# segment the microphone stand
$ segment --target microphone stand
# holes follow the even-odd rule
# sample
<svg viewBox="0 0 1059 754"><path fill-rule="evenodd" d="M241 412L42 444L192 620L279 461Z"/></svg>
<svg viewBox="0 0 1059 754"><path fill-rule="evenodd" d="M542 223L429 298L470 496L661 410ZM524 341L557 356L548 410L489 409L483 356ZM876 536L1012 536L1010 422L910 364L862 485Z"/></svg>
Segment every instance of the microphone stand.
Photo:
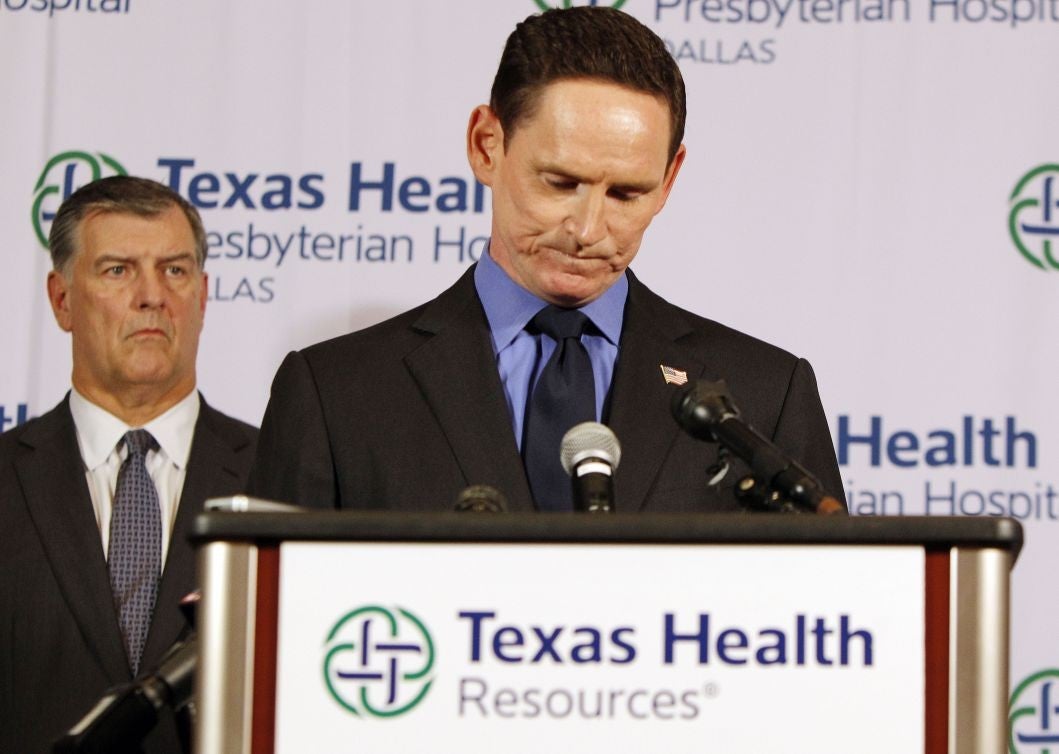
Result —
<svg viewBox="0 0 1059 754"><path fill-rule="evenodd" d="M192 627L187 636L173 644L153 671L129 683L112 688L64 735L53 743L52 754L142 754L142 741L156 726L166 710L172 713L181 750L190 753L197 712L193 695L193 681L198 659L197 636L194 629L196 622L196 608L201 595L196 591L184 597L179 606L185 618Z"/></svg>
<svg viewBox="0 0 1059 754"><path fill-rule="evenodd" d="M734 493L737 499L744 508L751 511L786 514L801 514L807 511L789 498L782 495L779 491L772 489L753 474L749 474L739 479L734 488Z"/></svg>
<svg viewBox="0 0 1059 754"><path fill-rule="evenodd" d="M716 382L700 381L673 395L672 412L679 425L696 439L719 443L718 461L709 467L710 485L718 483L728 470L728 453L737 456L750 466L752 472L737 483L735 493L740 502L751 509L780 512L811 512L820 515L845 514L845 509L841 502L827 494L811 473L747 424L743 422L723 380Z"/></svg>

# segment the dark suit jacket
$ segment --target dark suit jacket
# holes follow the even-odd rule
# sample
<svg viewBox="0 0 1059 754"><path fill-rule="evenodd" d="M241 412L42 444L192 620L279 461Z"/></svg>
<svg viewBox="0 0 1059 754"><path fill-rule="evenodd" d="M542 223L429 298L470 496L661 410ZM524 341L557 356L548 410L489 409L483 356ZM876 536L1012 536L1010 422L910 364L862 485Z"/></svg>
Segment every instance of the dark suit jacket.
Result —
<svg viewBox="0 0 1059 754"><path fill-rule="evenodd" d="M459 491L471 484L489 484L503 492L514 512L534 509L494 357L486 318L475 290L472 268L453 286L430 303L375 326L289 354L275 377L248 486L251 494L270 499L326 507L435 511L451 510ZM671 305L652 293L630 273L630 288L608 410L604 419L621 442L622 458L614 482L617 511L724 511L738 508L730 488L745 467L734 467L720 488L708 488L706 470L716 457L716 445L693 440L679 428L669 412L674 386L665 383L660 364L686 371L690 380L726 378L735 401L751 425L803 463L834 496L843 492L832 443L810 364L782 350Z"/></svg>
<svg viewBox="0 0 1059 754"><path fill-rule="evenodd" d="M0 435L0 752L26 754L50 751L50 743L81 718L108 688L131 680L112 599L109 578L67 398L49 413ZM179 600L195 588L193 551L186 541L192 521L207 498L242 493L254 450L257 430L211 408L203 400L195 429L188 466L142 663L144 670L153 670L168 647L189 629L178 607ZM176 752L180 750L174 720L170 715L147 738L146 752Z"/></svg>

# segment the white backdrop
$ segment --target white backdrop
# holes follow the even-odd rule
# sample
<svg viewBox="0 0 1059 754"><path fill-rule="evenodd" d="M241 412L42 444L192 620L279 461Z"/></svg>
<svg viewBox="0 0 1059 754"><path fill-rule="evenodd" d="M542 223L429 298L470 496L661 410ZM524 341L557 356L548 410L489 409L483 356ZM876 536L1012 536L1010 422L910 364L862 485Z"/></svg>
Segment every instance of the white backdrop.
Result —
<svg viewBox="0 0 1059 754"><path fill-rule="evenodd" d="M1058 663L1059 614L1050 607L1051 575L1059 564L1057 349L1050 333L1058 316L1059 184L1054 130L1059 114L1054 75L1059 58L1059 8L1053 0L627 0L623 8L658 31L680 62L689 92L688 158L669 205L651 228L634 267L643 280L677 304L774 342L814 362L854 513L1017 514L1026 526L1027 544L1015 572L1012 685ZM0 101L2 105L0 216L5 238L0 416L4 428L50 409L69 387L69 339L55 326L43 292L48 258L37 237L68 187L117 169L162 180L199 204L211 239L211 298L199 361L199 385L212 404L256 424L274 371L286 351L372 323L426 300L451 283L480 251L488 229L489 195L476 195L462 144L469 111L485 99L504 40L516 21L537 10L536 0L353 2L82 0L0 0ZM1034 680L1014 702L1032 706L1039 691ZM1019 725L1044 724L1029 714Z"/></svg>

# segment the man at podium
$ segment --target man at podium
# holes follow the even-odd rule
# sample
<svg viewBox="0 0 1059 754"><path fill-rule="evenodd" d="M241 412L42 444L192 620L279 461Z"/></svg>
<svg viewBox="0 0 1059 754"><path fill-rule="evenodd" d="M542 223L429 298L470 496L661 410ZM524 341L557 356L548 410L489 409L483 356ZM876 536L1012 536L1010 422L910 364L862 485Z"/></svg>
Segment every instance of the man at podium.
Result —
<svg viewBox="0 0 1059 754"><path fill-rule="evenodd" d="M724 379L747 422L814 474L832 495L842 496L837 461L809 362L742 333L667 303L628 269L652 220L662 210L684 162L685 89L679 68L655 33L630 16L608 7L581 7L543 12L519 23L506 42L488 103L471 111L466 140L467 156L476 178L493 192L489 252L437 299L385 322L287 355L275 378L248 487L255 496L327 508L445 511L467 485L489 485L504 493L509 511L570 511L571 483L559 462L558 440L570 426L589 419L607 423L621 443L621 462L615 472L613 508L620 512L655 511L714 512L739 509L731 488L741 471L734 467L721 484L711 485L706 469L716 462L717 446L686 436L670 416L670 402L681 384L701 378Z"/></svg>

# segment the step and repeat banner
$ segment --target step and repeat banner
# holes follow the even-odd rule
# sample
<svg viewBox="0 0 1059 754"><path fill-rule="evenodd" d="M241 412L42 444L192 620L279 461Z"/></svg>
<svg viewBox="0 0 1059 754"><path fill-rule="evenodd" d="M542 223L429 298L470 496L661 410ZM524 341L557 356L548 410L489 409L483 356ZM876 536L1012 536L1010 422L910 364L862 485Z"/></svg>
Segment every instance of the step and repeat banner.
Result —
<svg viewBox="0 0 1059 754"><path fill-rule="evenodd" d="M1059 352L1052 333L1059 318L1059 98L1053 76L1059 61L1059 0L611 0L664 37L689 86L688 158L667 207L648 232L634 268L645 282L679 305L763 338L810 359L816 368L853 514L1013 515L1025 525L1027 544L1013 575L1012 752L1037 752L1059 743L1059 723L1052 723L1051 684L1059 678L1059 617L1048 599L1058 562ZM379 321L435 296L479 256L486 247L491 200L465 164L464 135L470 110L486 99L504 40L517 21L549 4L545 0L329 1L0 0L0 100L3 104L0 194L3 247L0 422L5 430L47 410L69 389L69 341L52 319L43 284L50 265L43 241L60 200L92 178L121 172L166 182L200 208L209 234L209 304L199 358L199 385L211 403L250 422L259 422L274 371L287 351Z"/></svg>

